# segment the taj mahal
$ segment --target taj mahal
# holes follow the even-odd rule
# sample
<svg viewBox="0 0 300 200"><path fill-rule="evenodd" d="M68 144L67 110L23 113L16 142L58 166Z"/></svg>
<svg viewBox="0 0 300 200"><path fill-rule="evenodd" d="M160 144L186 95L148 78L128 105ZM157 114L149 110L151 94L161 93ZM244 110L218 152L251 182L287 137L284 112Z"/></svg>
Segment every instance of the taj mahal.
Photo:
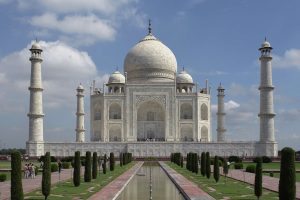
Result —
<svg viewBox="0 0 300 200"><path fill-rule="evenodd" d="M47 58L42 57L42 49L38 42L33 43L31 49L31 76L29 89L30 93L29 124L29 136L26 144L27 152L30 156L40 156L49 151L54 156L73 156L75 151L79 151L83 154L87 151L96 152L101 155L105 153L113 152L117 155L121 152L130 152L136 157L167 157L173 152L180 152L184 154L191 152L201 153L208 150L212 155L227 156L233 155L244 156L254 156L258 155L277 156L277 144L274 134L274 116L272 74L271 56L272 47L266 39L259 49L261 53L259 60L261 64L260 79L260 111L259 115L261 128L257 127L260 137L259 141L230 141L226 138L225 119L226 115L224 105L225 89L221 84L217 89L218 93L217 128L217 141L212 141L211 102L211 96L207 81L203 81L203 87L199 87L193 80L187 69L178 70L176 57L170 49L152 33L151 25L149 22L148 34L134 45L127 54L124 61L123 74L117 70L111 74L107 82L99 88L94 80L90 88L90 117L89 121L90 131L89 140L85 128L85 115L84 106L86 91L81 84L76 88L77 107L75 133L77 139L73 142L50 142L44 141L43 132L43 104L42 95L44 91L42 84L42 61Z"/></svg>

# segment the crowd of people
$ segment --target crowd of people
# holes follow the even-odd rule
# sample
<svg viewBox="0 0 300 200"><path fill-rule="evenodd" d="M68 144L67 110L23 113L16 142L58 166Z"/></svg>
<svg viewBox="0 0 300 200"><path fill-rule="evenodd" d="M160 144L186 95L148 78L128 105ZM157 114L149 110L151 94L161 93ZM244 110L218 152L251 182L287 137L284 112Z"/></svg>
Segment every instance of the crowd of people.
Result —
<svg viewBox="0 0 300 200"><path fill-rule="evenodd" d="M27 163L29 164L25 164L24 169L24 178L35 178L35 166L31 163Z"/></svg>

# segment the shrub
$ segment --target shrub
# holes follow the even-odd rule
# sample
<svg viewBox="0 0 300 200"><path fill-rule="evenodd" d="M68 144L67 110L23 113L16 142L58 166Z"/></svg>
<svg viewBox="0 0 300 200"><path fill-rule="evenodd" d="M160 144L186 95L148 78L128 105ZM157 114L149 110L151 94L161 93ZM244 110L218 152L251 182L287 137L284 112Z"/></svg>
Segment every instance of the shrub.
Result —
<svg viewBox="0 0 300 200"><path fill-rule="evenodd" d="M253 173L255 173L256 169L255 165L248 165L246 168L246 172Z"/></svg>
<svg viewBox="0 0 300 200"><path fill-rule="evenodd" d="M295 152L292 148L286 147L281 150L281 162L280 171L279 190L279 199L282 200L294 200L296 195L296 185L295 166Z"/></svg>
<svg viewBox="0 0 300 200"><path fill-rule="evenodd" d="M81 166L80 157L80 152L78 151L75 152L74 164L73 179L73 183L75 187L78 187L80 184L80 170Z"/></svg>
<svg viewBox="0 0 300 200"><path fill-rule="evenodd" d="M209 152L206 152L206 176L209 180L211 174L210 161L210 156Z"/></svg>
<svg viewBox="0 0 300 200"><path fill-rule="evenodd" d="M201 155L201 172L202 176L205 176L206 170L206 166L205 162L206 158L205 156L205 152L202 152Z"/></svg>
<svg viewBox="0 0 300 200"><path fill-rule="evenodd" d="M181 168L183 168L184 159L182 155L181 157L180 164Z"/></svg>
<svg viewBox="0 0 300 200"><path fill-rule="evenodd" d="M257 198L259 199L259 198L262 194L262 162L261 158L258 158L257 161L255 173L255 181L254 192Z"/></svg>
<svg viewBox="0 0 300 200"><path fill-rule="evenodd" d="M22 184L21 164L21 157L20 152L16 151L13 151L11 155L11 200L20 200L24 199Z"/></svg>
<svg viewBox="0 0 300 200"><path fill-rule="evenodd" d="M69 157L65 157L61 159L61 162L73 162L74 160L74 156L67 156Z"/></svg>
<svg viewBox="0 0 300 200"><path fill-rule="evenodd" d="M214 175L214 178L217 183L219 180L220 175L219 168L219 160L218 156L215 156L214 161L214 173L213 171Z"/></svg>
<svg viewBox="0 0 300 200"><path fill-rule="evenodd" d="M42 192L46 200L50 194L51 186L51 176L52 166L55 166L52 163L50 167L50 154L48 151L45 155L44 160L42 178Z"/></svg>
<svg viewBox="0 0 300 200"><path fill-rule="evenodd" d="M123 153L120 153L120 158L119 156L120 163L121 168L123 165Z"/></svg>
<svg viewBox="0 0 300 200"><path fill-rule="evenodd" d="M262 158L262 162L265 163L271 163L272 162L271 158L267 156L263 156Z"/></svg>
<svg viewBox="0 0 300 200"><path fill-rule="evenodd" d="M234 169L243 169L243 163L235 163L234 165Z"/></svg>
<svg viewBox="0 0 300 200"><path fill-rule="evenodd" d="M34 166L35 173L35 177L37 174L38 176L39 168L38 166Z"/></svg>
<svg viewBox="0 0 300 200"><path fill-rule="evenodd" d="M7 175L5 174L0 174L0 182L2 182L6 181L7 177Z"/></svg>
<svg viewBox="0 0 300 200"><path fill-rule="evenodd" d="M102 169L103 167L103 174L106 174L106 167L107 157L105 153L103 160ZM124 162L127 164L126 162L128 161ZM126 156L125 155L125 157L126 157Z"/></svg>
<svg viewBox="0 0 300 200"><path fill-rule="evenodd" d="M84 181L87 182L91 182L91 152L89 151L87 151L86 154L85 170L84 173Z"/></svg>
<svg viewBox="0 0 300 200"><path fill-rule="evenodd" d="M270 172L269 175L270 177L274 177L274 173L272 172Z"/></svg>
<svg viewBox="0 0 300 200"><path fill-rule="evenodd" d="M69 169L71 165L71 163L69 162L62 162L62 168L65 169Z"/></svg>
<svg viewBox="0 0 300 200"><path fill-rule="evenodd" d="M92 173L92 178L95 179L97 178L98 171L97 168L98 165L97 160L98 162L97 152L94 152L93 154L93 158Z"/></svg>
<svg viewBox="0 0 300 200"><path fill-rule="evenodd" d="M112 151L110 154L110 161L109 159L110 163L109 162L110 165L110 171L114 171L115 161L114 157L114 153Z"/></svg>
<svg viewBox="0 0 300 200"><path fill-rule="evenodd" d="M240 157L236 156L229 156L228 161L230 162L241 163L242 161L242 159Z"/></svg>
<svg viewBox="0 0 300 200"><path fill-rule="evenodd" d="M195 169L195 173L198 174L199 170L198 159L198 155L196 152L194 155L194 161Z"/></svg>
<svg viewBox="0 0 300 200"><path fill-rule="evenodd" d="M57 172L58 171L58 167L57 163L51 163L51 172Z"/></svg>
<svg viewBox="0 0 300 200"><path fill-rule="evenodd" d="M258 159L262 159L259 157L255 157L254 159L253 157L253 162L256 163L260 160Z"/></svg>

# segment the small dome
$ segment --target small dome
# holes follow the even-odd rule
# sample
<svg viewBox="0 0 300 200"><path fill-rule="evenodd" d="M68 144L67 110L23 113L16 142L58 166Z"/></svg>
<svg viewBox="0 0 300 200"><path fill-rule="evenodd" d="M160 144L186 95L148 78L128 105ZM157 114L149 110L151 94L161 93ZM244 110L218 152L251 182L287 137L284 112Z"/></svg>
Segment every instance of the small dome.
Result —
<svg viewBox="0 0 300 200"><path fill-rule="evenodd" d="M270 48L271 47L270 43L266 40L262 43L261 48Z"/></svg>
<svg viewBox="0 0 300 200"><path fill-rule="evenodd" d="M220 84L218 87L218 90L224 90L224 89L221 83Z"/></svg>
<svg viewBox="0 0 300 200"><path fill-rule="evenodd" d="M42 49L39 43L38 42L34 42L31 47L31 49L36 50L36 49L41 50L42 50Z"/></svg>
<svg viewBox="0 0 300 200"><path fill-rule="evenodd" d="M127 72L127 79L129 82L133 81L162 82L171 82L176 77L174 77L177 70L177 63L176 58L172 51L165 45L154 36L150 33L147 35L131 49L126 56L124 63L124 71Z"/></svg>
<svg viewBox="0 0 300 200"><path fill-rule="evenodd" d="M179 83L186 83L193 84L193 79L190 74L188 74L184 69L177 75L176 82Z"/></svg>
<svg viewBox="0 0 300 200"><path fill-rule="evenodd" d="M108 82L109 84L114 83L118 83L125 84L125 76L118 71L116 71L112 73L109 78Z"/></svg>
<svg viewBox="0 0 300 200"><path fill-rule="evenodd" d="M84 90L84 87L80 84L77 88L77 90Z"/></svg>

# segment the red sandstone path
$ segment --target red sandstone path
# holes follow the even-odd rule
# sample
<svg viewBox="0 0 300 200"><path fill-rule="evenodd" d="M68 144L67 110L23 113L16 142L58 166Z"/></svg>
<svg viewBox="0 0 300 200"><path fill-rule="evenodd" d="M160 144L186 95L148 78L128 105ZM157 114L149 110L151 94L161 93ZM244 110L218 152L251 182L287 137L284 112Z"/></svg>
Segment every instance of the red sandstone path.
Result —
<svg viewBox="0 0 300 200"><path fill-rule="evenodd" d="M243 170L229 170L228 177L230 177L237 180L248 183L253 185L254 183L255 178L255 174L242 171ZM263 176L263 188L276 192L278 192L279 184L279 178L276 178L267 176ZM300 182L296 182L296 198L299 199L300 199ZM224 170L219 170L222 171Z"/></svg>
<svg viewBox="0 0 300 200"><path fill-rule="evenodd" d="M88 200L111 200L116 198L123 190L134 176L142 165L143 165L144 162L138 162L131 168L118 177L98 192L91 196Z"/></svg>
<svg viewBox="0 0 300 200"><path fill-rule="evenodd" d="M22 179L23 192L26 193L28 193L41 187L42 176L40 171L38 176L35 177L35 179ZM62 181L65 181L71 178L72 178L73 169L63 169L61 172L60 176L60 180L59 177L59 176L58 172L53 172L51 175L51 184L54 184L59 182L59 180ZM0 200L6 200L10 199L10 189L11 183L10 181L0 182Z"/></svg>
<svg viewBox="0 0 300 200"><path fill-rule="evenodd" d="M202 190L194 183L190 181L180 174L168 166L163 162L160 161L159 163L169 177L181 192L186 199L199 200L216 200L208 194Z"/></svg>

